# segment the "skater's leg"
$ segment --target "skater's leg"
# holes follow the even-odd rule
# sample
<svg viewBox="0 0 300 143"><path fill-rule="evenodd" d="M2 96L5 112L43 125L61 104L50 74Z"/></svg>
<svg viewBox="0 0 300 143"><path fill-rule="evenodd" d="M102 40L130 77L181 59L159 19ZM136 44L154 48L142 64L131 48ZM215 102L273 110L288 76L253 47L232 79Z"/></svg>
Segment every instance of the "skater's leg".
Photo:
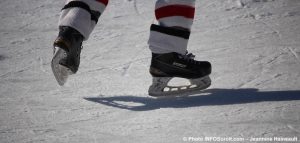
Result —
<svg viewBox="0 0 300 143"><path fill-rule="evenodd" d="M59 26L68 26L73 28L80 32L83 36L86 41L97 23L99 18L104 11L107 5L109 0L66 0L65 5L62 10L59 21Z"/></svg>
<svg viewBox="0 0 300 143"><path fill-rule="evenodd" d="M91 33L97 23L100 16L103 12L105 8L108 3L108 0L67 0L62 10L59 22L59 32L58 36L54 42L54 55L51 64L52 70L56 79L60 85L64 85L67 79L70 74L75 74L78 70L80 62L80 56L82 45L83 40L87 40Z"/></svg>
<svg viewBox="0 0 300 143"><path fill-rule="evenodd" d="M152 24L150 33L149 44L150 50L154 53L165 53L174 52L182 54L185 54L190 33L191 25L192 27L194 17L195 9L195 0L157 0L155 7L155 15L157 20L159 24L157 25Z"/></svg>

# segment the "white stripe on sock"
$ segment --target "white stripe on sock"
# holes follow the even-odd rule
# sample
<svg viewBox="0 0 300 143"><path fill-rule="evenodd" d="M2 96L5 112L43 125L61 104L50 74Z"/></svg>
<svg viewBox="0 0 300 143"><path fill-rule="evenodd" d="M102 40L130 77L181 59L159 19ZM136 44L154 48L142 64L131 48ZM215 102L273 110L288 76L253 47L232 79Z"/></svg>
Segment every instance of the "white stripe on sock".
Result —
<svg viewBox="0 0 300 143"><path fill-rule="evenodd" d="M187 49L188 39L185 39L183 38L170 35L154 31L151 31L150 33L150 37L148 42L150 50L154 53L165 53L176 52L181 54L185 54Z"/></svg>
<svg viewBox="0 0 300 143"><path fill-rule="evenodd" d="M170 16L172 17L167 17L161 18L158 20L160 25L162 26L169 27L180 27L188 29L191 29L191 27L193 23L193 19L187 18L180 16Z"/></svg>
<svg viewBox="0 0 300 143"><path fill-rule="evenodd" d="M94 20L93 22L91 19L91 14L85 10L80 8L76 8L76 7L74 8L66 9L61 12L61 14L59 22L59 26L69 26L75 29L81 33L84 37L85 41L86 40L88 39L90 34L94 28L96 24Z"/></svg>
<svg viewBox="0 0 300 143"><path fill-rule="evenodd" d="M195 7L195 0L159 0L156 2L155 9L156 9L167 6L172 5L184 5L188 6Z"/></svg>

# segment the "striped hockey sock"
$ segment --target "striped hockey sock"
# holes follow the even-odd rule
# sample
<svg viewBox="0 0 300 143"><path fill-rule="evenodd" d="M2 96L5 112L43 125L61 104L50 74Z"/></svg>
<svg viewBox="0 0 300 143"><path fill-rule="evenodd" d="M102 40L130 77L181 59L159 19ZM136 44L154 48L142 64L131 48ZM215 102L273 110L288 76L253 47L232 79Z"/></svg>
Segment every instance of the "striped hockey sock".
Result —
<svg viewBox="0 0 300 143"><path fill-rule="evenodd" d="M185 54L187 47L191 26L192 26L195 12L195 0L157 0L155 8L155 15L159 25L152 25L150 29L150 35L148 43L150 50L154 53L163 53L176 52L181 54Z"/></svg>
<svg viewBox="0 0 300 143"><path fill-rule="evenodd" d="M107 5L109 0L67 0L64 7L63 8L61 13L59 22L59 26L69 26L75 29L81 33L84 37L86 41L97 23L99 18L104 11Z"/></svg>

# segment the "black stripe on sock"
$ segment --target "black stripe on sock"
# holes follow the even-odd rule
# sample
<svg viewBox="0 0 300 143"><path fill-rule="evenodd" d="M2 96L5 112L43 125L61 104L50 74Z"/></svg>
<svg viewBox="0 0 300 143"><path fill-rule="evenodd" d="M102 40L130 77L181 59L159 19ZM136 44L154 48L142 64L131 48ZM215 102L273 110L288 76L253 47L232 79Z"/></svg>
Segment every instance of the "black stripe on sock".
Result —
<svg viewBox="0 0 300 143"><path fill-rule="evenodd" d="M96 21L94 22L98 23L98 20L101 15L101 13L96 11L91 10L91 20Z"/></svg>
<svg viewBox="0 0 300 143"><path fill-rule="evenodd" d="M72 1L70 2L63 7L62 10L70 8L72 8L76 7L81 8L85 10L91 14L91 20L95 21L97 23L99 18L101 15L101 13L93 10L91 10L89 6L83 2L77 1Z"/></svg>
<svg viewBox="0 0 300 143"><path fill-rule="evenodd" d="M154 31L170 35L183 38L185 39L189 39L190 33L189 31L183 30L178 29L170 27L165 27L153 24L152 24L150 29L152 30L150 31Z"/></svg>

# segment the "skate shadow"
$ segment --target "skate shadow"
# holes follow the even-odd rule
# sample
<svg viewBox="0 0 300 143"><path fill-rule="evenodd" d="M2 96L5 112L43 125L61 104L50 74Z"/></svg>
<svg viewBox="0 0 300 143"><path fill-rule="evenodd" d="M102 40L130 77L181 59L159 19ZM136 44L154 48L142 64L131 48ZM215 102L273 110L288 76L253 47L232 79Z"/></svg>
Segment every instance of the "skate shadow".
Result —
<svg viewBox="0 0 300 143"><path fill-rule="evenodd" d="M260 91L257 89L252 89L209 89L198 93L192 96L185 97L171 98L167 98L159 99L153 98L147 95L145 97L133 96L124 96L102 97L88 97L83 99L101 104L113 107L135 111L142 111L153 110L161 108L184 108L202 106L212 106L225 105L242 104L260 102L272 102L287 101L300 100L300 90L288 91Z"/></svg>
<svg viewBox="0 0 300 143"><path fill-rule="evenodd" d="M7 58L3 55L0 55L0 61L2 61L6 59Z"/></svg>

